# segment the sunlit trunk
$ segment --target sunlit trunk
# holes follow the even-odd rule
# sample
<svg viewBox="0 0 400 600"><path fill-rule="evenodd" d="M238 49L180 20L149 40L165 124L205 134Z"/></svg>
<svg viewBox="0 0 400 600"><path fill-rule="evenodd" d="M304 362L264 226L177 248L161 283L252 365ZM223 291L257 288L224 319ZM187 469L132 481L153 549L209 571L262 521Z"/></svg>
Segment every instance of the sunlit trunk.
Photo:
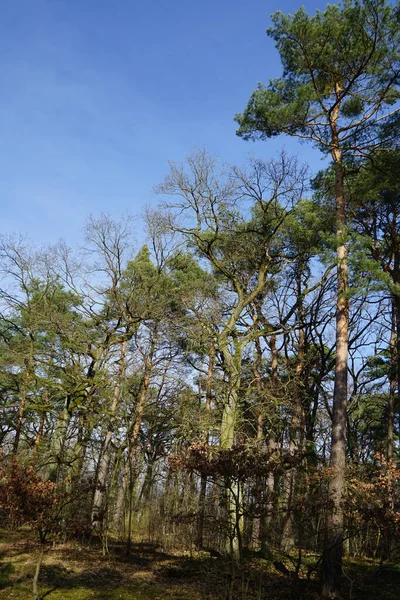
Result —
<svg viewBox="0 0 400 600"><path fill-rule="evenodd" d="M209 442L209 423L212 398L212 382L214 369L215 353L215 349L214 340L212 340L210 344L208 366L205 394L205 405L206 429L204 432L204 440L207 445ZM201 476L199 498L199 512L197 526L197 535L196 546L200 550L203 546L205 511L205 505L207 485L207 476L203 473Z"/></svg>
<svg viewBox="0 0 400 600"><path fill-rule="evenodd" d="M137 402L135 418L132 425L127 434L127 447L128 445L127 455L122 472L120 485L118 490L115 514L115 523L118 527L122 523L124 512L124 507L128 488L132 488L133 482L137 468L136 462L137 445L147 400L147 395L150 383L150 378L153 365L153 361L157 334L155 330L152 335L151 343L149 353L145 360L143 376ZM131 497L129 501L131 506Z"/></svg>
<svg viewBox="0 0 400 600"><path fill-rule="evenodd" d="M96 483L92 509L92 527L99 530L102 528L104 519L105 511L107 489L107 483L109 472L112 452L111 443L114 432L114 424L115 416L119 403L121 391L121 386L125 370L126 340L121 345L118 372L113 394L108 425L104 439L96 475Z"/></svg>
<svg viewBox="0 0 400 600"><path fill-rule="evenodd" d="M340 598L340 587L342 571L343 544L344 534L344 522L343 503L345 491L346 442L347 402L348 357L349 304L348 295L348 265L346 239L346 206L344 194L344 172L340 151L337 147L333 152L335 164L336 182L337 259L337 295L336 318L336 355L334 389L332 411L332 428L330 465L332 473L329 485L328 495L329 509L328 507L323 566L323 595L329 598Z"/></svg>
<svg viewBox="0 0 400 600"><path fill-rule="evenodd" d="M234 437L237 418L240 385L241 381L241 371L242 349L238 343L235 348L233 356L229 351L227 341L221 348L224 358L224 368L228 377L227 388L227 395L224 404L220 434L220 442L222 450L228 450L232 448L234 444ZM242 495L241 487L238 481L233 478L227 478L225 482L226 502L226 507L228 514L228 523L229 533L227 543L227 551L231 553L235 556L240 556L242 548L243 517L241 513Z"/></svg>

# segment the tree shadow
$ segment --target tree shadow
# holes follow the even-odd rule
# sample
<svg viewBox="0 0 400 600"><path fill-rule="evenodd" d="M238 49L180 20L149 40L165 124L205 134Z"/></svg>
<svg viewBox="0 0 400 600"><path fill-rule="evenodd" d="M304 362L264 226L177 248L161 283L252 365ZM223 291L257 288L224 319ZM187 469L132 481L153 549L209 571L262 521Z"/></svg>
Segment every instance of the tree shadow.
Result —
<svg viewBox="0 0 400 600"><path fill-rule="evenodd" d="M0 589L5 589L5 588L10 586L13 582L12 583L11 577L15 571L15 569L14 565L10 562L1 562L0 565Z"/></svg>
<svg viewBox="0 0 400 600"><path fill-rule="evenodd" d="M375 600L379 599L386 600L395 600L399 597L400 583L400 569L398 565L394 564L390 564L378 565L364 561L349 561L344 564L343 588L345 593L354 600Z"/></svg>
<svg viewBox="0 0 400 600"><path fill-rule="evenodd" d="M275 600L309 600L319 598L317 581L297 577L291 572L278 572L272 561L251 555L239 563L228 558L212 556L208 553L201 553L192 557L165 553L159 546L146 543L132 543L130 556L126 556L126 547L124 543L114 542L110 546L110 555L103 557L98 547L83 548L57 547L54 553L54 560L43 565L39 580L42 599L51 600L53 593L59 597L69 597L68 590L72 595L76 589L87 590L93 600L109 600L113 598L147 599L165 597L172 598L179 597L188 599L201 597L205 600L213 600L227 597L252 599L267 598ZM354 600L397 600L400 587L400 568L393 565L378 566L364 561L346 561L342 596ZM7 560L8 553L3 552L1 557L5 560L0 566L0 587L7 588L31 581L33 574L32 570L15 578L18 565Z"/></svg>
<svg viewBox="0 0 400 600"><path fill-rule="evenodd" d="M62 565L43 565L39 584L45 590L41 597L50 599L53 592L72 590L82 588L90 590L94 600L108 600L121 591L133 599L137 597L150 599L168 589L168 597L203 598L209 600L226 597L229 589L237 590L237 598L245 598L249 600L260 598L274 598L274 600L304 600L315 597L315 584L301 580L295 581L278 573L266 572L266 563L255 567L254 562L233 563L229 558L205 556L195 557L176 556L164 553L158 547L145 544L134 544L131 556L126 557L123 551L123 545L113 549L106 565L99 560L85 565L85 569L77 572ZM142 571L148 571L151 575L151 579L147 581L142 578ZM68 564L68 555L65 553L65 564ZM141 572L136 576L137 566Z"/></svg>

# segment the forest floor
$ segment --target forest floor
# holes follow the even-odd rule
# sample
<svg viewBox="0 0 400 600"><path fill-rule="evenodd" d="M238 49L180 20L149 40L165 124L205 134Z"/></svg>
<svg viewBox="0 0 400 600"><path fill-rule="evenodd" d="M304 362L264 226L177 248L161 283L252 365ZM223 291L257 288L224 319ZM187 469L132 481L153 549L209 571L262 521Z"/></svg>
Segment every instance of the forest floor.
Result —
<svg viewBox="0 0 400 600"><path fill-rule="evenodd" d="M127 557L124 545L113 542L110 546L108 555L104 557L98 545L58 544L49 548L45 555L39 578L39 598L50 600L229 600L315 600L319 599L317 582L306 577L307 563L296 578L277 570L273 563L259 558L249 558L239 567L226 559L212 557L206 552L191 555L171 551L166 552L155 545L147 543L133 543L131 554ZM0 600L28 600L32 598L31 588L39 547L27 532L7 532L3 530L0 534ZM369 560L347 562L345 567L344 598L350 600L398 600L400 592L400 566L395 565L380 567ZM289 569L290 562L284 561Z"/></svg>

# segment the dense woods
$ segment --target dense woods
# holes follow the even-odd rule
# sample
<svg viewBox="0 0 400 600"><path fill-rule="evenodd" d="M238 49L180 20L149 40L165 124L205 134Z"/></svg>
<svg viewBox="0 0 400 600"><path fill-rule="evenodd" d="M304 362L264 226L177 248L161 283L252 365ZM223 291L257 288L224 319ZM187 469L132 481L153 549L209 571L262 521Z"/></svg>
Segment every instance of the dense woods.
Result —
<svg viewBox="0 0 400 600"><path fill-rule="evenodd" d="M283 76L255 90L245 111L237 116L239 135L248 139L287 134L315 144L332 162L316 176L299 159L283 153L270 159L252 159L239 166L226 166L203 150L192 153L183 163L172 162L164 180L155 187L159 200L156 208L148 208L140 224L128 218L119 223L107 215L88 219L80 248L69 248L63 241L52 247L35 247L22 236L2 236L0 247L0 367L1 415L0 516L4 526L31 528L42 547L33 584L35 597L43 553L47 540L97 542L106 556L114 539L123 543L126 556L132 553L135 540L149 540L166 550L207 551L213 556L230 556L237 565L250 556L260 556L289 577L321 580L323 597L340 598L343 556L373 559L378 564L400 561L399 397L400 393L400 152L398 144L399 6L373 0L332 5L310 18L302 8L292 15L275 14L270 32L282 57ZM138 248L134 231L146 227L147 243ZM232 587L227 598L242 598Z"/></svg>

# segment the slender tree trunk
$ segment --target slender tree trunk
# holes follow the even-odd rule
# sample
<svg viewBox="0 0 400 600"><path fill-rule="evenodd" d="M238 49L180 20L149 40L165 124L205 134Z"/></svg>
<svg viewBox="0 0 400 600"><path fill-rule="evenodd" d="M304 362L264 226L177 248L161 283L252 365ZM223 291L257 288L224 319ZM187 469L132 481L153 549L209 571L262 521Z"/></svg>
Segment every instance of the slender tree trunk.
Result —
<svg viewBox="0 0 400 600"><path fill-rule="evenodd" d="M274 428L275 414L275 406L274 401L276 397L278 389L278 353L276 343L276 335L272 333L269 343L271 354L271 387L273 398L268 441L268 448L271 453L272 454L276 452L278 447ZM266 486L267 492L267 500L266 511L265 528L263 528L262 533L265 539L261 541L261 548L263 552L266 547L266 538L271 537L272 523L274 522L275 514L275 503L274 499L275 489L275 475L273 471L270 471L267 476Z"/></svg>
<svg viewBox="0 0 400 600"><path fill-rule="evenodd" d="M107 430L104 439L96 476L96 483L92 509L92 526L94 530L101 530L103 524L106 500L106 485L110 467L111 457L111 443L114 430L114 421L121 394L121 386L125 370L126 340L121 345L119 363L119 367L112 400Z"/></svg>
<svg viewBox="0 0 400 600"><path fill-rule="evenodd" d="M257 402L257 424L256 437L257 441L260 446L264 445L264 428L262 408L263 399L263 384L260 371L262 360L262 351L260 339L256 338L255 342L256 352L256 357L253 366L253 372L255 384L258 393ZM264 497L264 478L257 474L255 484L254 497L257 508L257 515L253 518L251 539L253 547L258 549L258 545L261 539L261 531L263 527L265 528L264 522L265 520L263 497ZM253 320L256 321L256 316Z"/></svg>
<svg viewBox="0 0 400 600"><path fill-rule="evenodd" d="M397 386L397 392L395 396L395 413L396 411L396 405L398 411L400 407L400 295L395 294L395 308L396 330L396 354ZM397 285L400 286L400 281L396 281ZM400 270L400 265L398 267Z"/></svg>
<svg viewBox="0 0 400 600"><path fill-rule="evenodd" d="M211 408L212 396L212 382L214 369L215 353L215 349L214 340L211 340L209 352L208 369L206 383L205 411L206 421L206 429L204 433L205 444L209 444L209 420ZM198 506L199 504L199 510L197 528L197 533L196 546L200 550L203 546L205 511L205 504L207 485L207 476L203 473L201 477L199 499Z"/></svg>
<svg viewBox="0 0 400 600"><path fill-rule="evenodd" d="M394 454L394 432L395 410L396 389L397 379L397 368L396 319L396 313L395 300L392 296L392 324L390 342L390 389L389 394L388 417L387 449L387 457L389 461L393 460Z"/></svg>
<svg viewBox="0 0 400 600"><path fill-rule="evenodd" d="M57 482L59 477L59 472L64 450L67 433L71 418L70 409L69 411L70 398L65 398L65 404L57 420L51 441L50 450L50 457L47 472L47 478L52 481Z"/></svg>
<svg viewBox="0 0 400 600"><path fill-rule="evenodd" d="M13 455L17 455L18 451L26 407L29 385L29 379L34 373L34 339L32 335L30 335L29 344L29 354L25 361L25 371L23 381L23 388L19 406L18 416L13 447Z"/></svg>
<svg viewBox="0 0 400 600"><path fill-rule="evenodd" d="M40 416L38 431L35 438L33 451L33 455L36 455L41 441L43 436L44 426L45 421L46 417L47 408L49 405L49 395L47 387L44 392L44 409L42 409Z"/></svg>
<svg viewBox="0 0 400 600"><path fill-rule="evenodd" d="M44 554L44 546L42 543L41 546L38 558L36 563L34 577L33 576L32 587L33 600L38 600L39 596L38 587L38 583L41 567L43 562Z"/></svg>
<svg viewBox="0 0 400 600"><path fill-rule="evenodd" d="M43 436L44 426L46 418L50 403L49 400L49 392L46 386L44 393L44 406L41 412L38 431L35 440L34 444L33 455L36 455L40 445ZM48 369L47 377L51 380L52 374L52 368L54 364L54 356L55 346L54 341L51 345L50 359Z"/></svg>
<svg viewBox="0 0 400 600"><path fill-rule="evenodd" d="M292 456L301 450L302 442L304 438L304 418L302 377L304 369L304 345L305 341L304 330L304 311L302 299L302 285L301 280L304 266L300 263L297 268L297 284L298 312L298 338L297 361L294 380L293 404L291 409L292 415L289 431L289 451ZM292 507L298 474L295 468L291 468L286 472L284 485L286 500L286 511L283 524L281 546L286 552L295 545L293 513Z"/></svg>
<svg viewBox="0 0 400 600"><path fill-rule="evenodd" d="M305 339L304 322L305 318L302 297L302 284L301 279L304 267L300 266L297 276L297 291L299 304L298 311L298 349L297 362L295 374L295 382L294 405L293 413L294 417L292 424L292 433L291 438L295 443L296 449L300 449L304 443L305 431L304 393L304 389L303 376L305 368Z"/></svg>
<svg viewBox="0 0 400 600"><path fill-rule="evenodd" d="M330 463L332 471L328 492L328 507L323 562L322 593L326 598L339 598L342 572L343 545L344 531L344 519L343 504L345 489L347 403L348 353L349 301L347 296L348 286L348 265L346 239L346 206L344 194L344 172L340 149L336 147L333 152L336 176L336 211L337 233L337 296L336 319L336 351L335 374L332 414L331 456Z"/></svg>
<svg viewBox="0 0 400 600"><path fill-rule="evenodd" d="M140 493L139 497L138 502L142 507L147 505L151 498L152 491L154 480L154 465L157 457L157 453L153 451L147 458L147 462L145 474L143 484Z"/></svg>
<svg viewBox="0 0 400 600"><path fill-rule="evenodd" d="M78 431L77 440L73 448L70 464L67 473L67 475L71 482L78 480L81 476L87 451L88 446L92 437L93 427L86 422L86 414L81 414L78 418Z"/></svg>
<svg viewBox="0 0 400 600"><path fill-rule="evenodd" d="M19 405L19 408L14 440L13 447L13 453L15 456L18 452L18 449L21 435L26 405L28 389L29 375L29 371L28 367L26 367L23 380L23 387Z"/></svg>
<svg viewBox="0 0 400 600"><path fill-rule="evenodd" d="M128 447L127 456L122 473L121 484L118 491L115 515L115 523L117 524L122 522L127 489L132 486L131 481L136 469L135 458L138 440L146 404L148 390L150 383L150 378L153 365L153 361L157 335L156 329L152 335L149 353L145 360L144 371L136 409L136 414L132 428L128 433Z"/></svg>
<svg viewBox="0 0 400 600"><path fill-rule="evenodd" d="M228 376L227 395L224 405L222 417L221 430L221 448L225 450L231 449L234 444L234 436L237 418L240 385L241 383L241 369L242 349L239 343L236 344L234 355L232 355L228 347L228 342L219 345L224 357L224 368ZM227 542L227 551L233 555L239 557L241 553L241 545L243 526L243 517L241 514L241 507L242 497L240 483L230 478L226 480L225 487L228 517L229 536Z"/></svg>
<svg viewBox="0 0 400 600"><path fill-rule="evenodd" d="M400 346L399 342L400 332L400 297L392 294L392 323L390 343L390 385L389 394L388 417L387 446L387 457L388 461L394 461L394 435L395 425L396 405L399 406L400 384L400 367L399 358ZM393 510L395 505L394 490L394 483L390 477L388 484L388 499L390 508ZM391 547L391 539L387 542Z"/></svg>

